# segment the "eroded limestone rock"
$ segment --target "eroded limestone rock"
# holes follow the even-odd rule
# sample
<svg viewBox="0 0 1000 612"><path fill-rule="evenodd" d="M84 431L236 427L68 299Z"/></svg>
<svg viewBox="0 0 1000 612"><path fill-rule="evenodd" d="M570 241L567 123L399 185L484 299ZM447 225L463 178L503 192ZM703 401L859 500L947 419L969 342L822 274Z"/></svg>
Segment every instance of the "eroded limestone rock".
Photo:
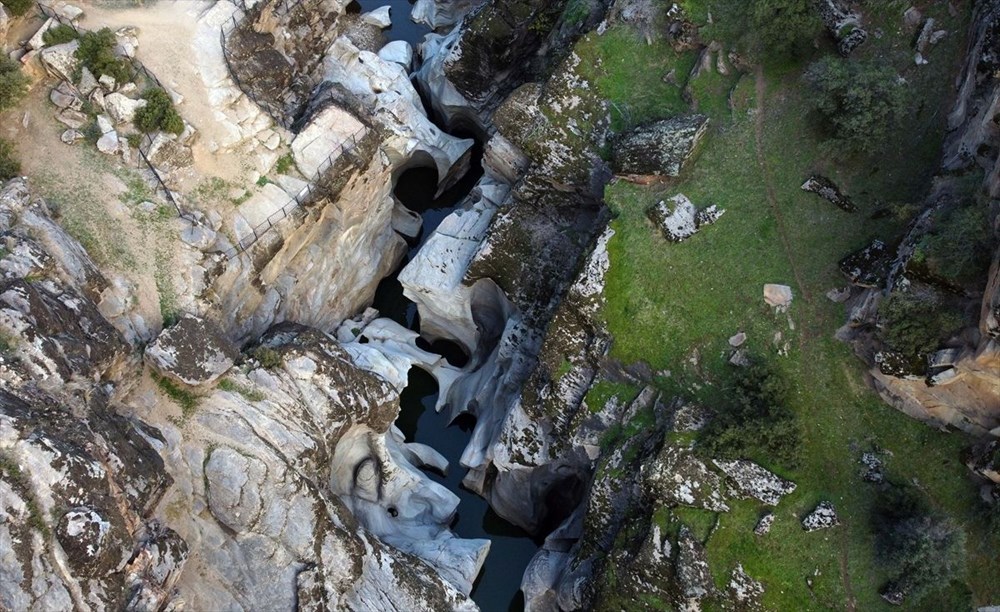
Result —
<svg viewBox="0 0 1000 612"><path fill-rule="evenodd" d="M163 330L145 350L145 359L149 365L163 375L188 385L194 386L212 382L224 374L232 367L238 354L236 347L222 335L221 331L214 323L190 314L183 314L175 324Z"/></svg>
<svg viewBox="0 0 1000 612"><path fill-rule="evenodd" d="M733 491L740 498L753 498L767 505L774 506L780 502L781 498L793 492L796 487L795 483L782 478L751 461L741 459L739 460L713 460L714 464L725 473L734 487Z"/></svg>
<svg viewBox="0 0 1000 612"><path fill-rule="evenodd" d="M708 118L703 115L689 115L658 121L638 128L616 139L613 145L613 169L616 174L645 180L661 177L678 177L696 153L699 145L708 128Z"/></svg>

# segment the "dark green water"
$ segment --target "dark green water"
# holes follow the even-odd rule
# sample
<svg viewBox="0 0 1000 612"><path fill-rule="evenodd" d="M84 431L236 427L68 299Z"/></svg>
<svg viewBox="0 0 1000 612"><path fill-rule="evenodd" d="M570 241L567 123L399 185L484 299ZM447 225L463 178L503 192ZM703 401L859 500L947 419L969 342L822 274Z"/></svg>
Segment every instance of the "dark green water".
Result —
<svg viewBox="0 0 1000 612"><path fill-rule="evenodd" d="M362 14L386 5L390 6L390 14L392 26L383 32L387 41L403 40L410 43L414 48L423 41L424 36L432 31L424 24L418 24L410 20L410 16L412 9L412 3L408 0L358 0Z"/></svg>

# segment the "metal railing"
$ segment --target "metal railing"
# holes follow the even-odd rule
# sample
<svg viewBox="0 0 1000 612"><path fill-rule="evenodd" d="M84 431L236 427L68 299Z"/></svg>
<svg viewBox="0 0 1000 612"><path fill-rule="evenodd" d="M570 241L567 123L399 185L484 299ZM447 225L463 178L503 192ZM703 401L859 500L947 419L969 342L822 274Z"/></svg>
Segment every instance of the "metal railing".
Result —
<svg viewBox="0 0 1000 612"><path fill-rule="evenodd" d="M310 201L314 195L324 189L323 185L327 180L326 175L337 161L345 156L355 156L355 151L358 147L358 137L367 131L367 127L362 127L340 142L322 163L318 167L310 182L278 210L272 213L263 221L251 229L250 233L239 239L236 244L223 252L227 259L231 260L247 250L261 238L274 228L276 224L288 217L292 211Z"/></svg>

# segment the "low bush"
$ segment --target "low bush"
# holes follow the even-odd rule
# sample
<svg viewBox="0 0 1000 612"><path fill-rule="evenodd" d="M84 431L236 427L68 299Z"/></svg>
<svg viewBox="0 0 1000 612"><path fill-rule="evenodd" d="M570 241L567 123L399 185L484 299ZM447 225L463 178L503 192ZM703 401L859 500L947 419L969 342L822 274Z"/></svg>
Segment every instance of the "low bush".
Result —
<svg viewBox="0 0 1000 612"><path fill-rule="evenodd" d="M180 406L182 413L185 417L190 416L197 408L199 397L179 384L165 377L154 373L152 376L158 387L169 397Z"/></svg>
<svg viewBox="0 0 1000 612"><path fill-rule="evenodd" d="M116 56L114 52L117 40L113 31L108 28L102 28L101 30L83 33L79 38L80 42L79 47L75 53L76 57L98 78L104 75L112 77L119 84L127 82L131 79L132 71L128 62Z"/></svg>
<svg viewBox="0 0 1000 612"><path fill-rule="evenodd" d="M80 36L73 27L65 24L59 24L46 31L43 35L43 40L44 44L49 46L67 43L78 38Z"/></svg>
<svg viewBox="0 0 1000 612"><path fill-rule="evenodd" d="M921 238L915 249L912 262L923 267L931 274L952 283L977 289L981 289L986 280L993 247L993 236L988 217L988 205L972 201L962 206L950 209L943 213L930 232Z"/></svg>
<svg viewBox="0 0 1000 612"><path fill-rule="evenodd" d="M21 166L13 146L9 141L0 138L0 181L5 181L20 175Z"/></svg>
<svg viewBox="0 0 1000 612"><path fill-rule="evenodd" d="M737 368L731 386L727 389L728 403L718 408L716 415L699 435L699 446L706 455L722 458L755 458L776 461L785 465L794 465L797 460L801 434L795 413L788 406L789 386L784 376L769 362L754 357L748 366Z"/></svg>
<svg viewBox="0 0 1000 612"><path fill-rule="evenodd" d="M0 112L16 105L26 94L30 80L22 73L20 64L0 53Z"/></svg>
<svg viewBox="0 0 1000 612"><path fill-rule="evenodd" d="M918 294L914 292L895 291L879 305L880 339L891 349L900 353L910 360L918 360L937 349L939 345L962 326L962 318L958 313L944 306L938 298L932 294Z"/></svg>
<svg viewBox="0 0 1000 612"><path fill-rule="evenodd" d="M181 134L184 129L184 124L182 119L175 109L168 93L160 88L153 88L146 91L142 97L147 101L147 105L137 110L135 117L135 124L138 129L145 133L160 131L176 134Z"/></svg>
<svg viewBox="0 0 1000 612"><path fill-rule="evenodd" d="M822 29L822 23L812 0L715 0L710 3L714 23L708 26L706 34L736 47L744 54L757 60L775 61L798 57L810 49L810 44Z"/></svg>
<svg viewBox="0 0 1000 612"><path fill-rule="evenodd" d="M16 17L23 16L34 6L35 2L32 0L2 0L0 2L6 7L10 14Z"/></svg>
<svg viewBox="0 0 1000 612"><path fill-rule="evenodd" d="M277 351L268 347L261 346L256 348L250 353L251 357L258 361L263 368L268 369L275 369L279 367L284 363L281 354Z"/></svg>

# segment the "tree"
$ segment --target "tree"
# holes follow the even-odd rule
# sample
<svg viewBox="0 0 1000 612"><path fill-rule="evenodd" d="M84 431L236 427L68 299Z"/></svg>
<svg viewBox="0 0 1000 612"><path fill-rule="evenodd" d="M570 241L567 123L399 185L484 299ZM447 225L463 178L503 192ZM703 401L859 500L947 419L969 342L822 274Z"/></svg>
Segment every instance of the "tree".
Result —
<svg viewBox="0 0 1000 612"><path fill-rule="evenodd" d="M171 98L165 90L158 88L154 88L145 92L142 96L148 103L136 112L135 119L135 125L140 131L147 133L162 131L177 134L183 133L184 124L182 119L173 106Z"/></svg>
<svg viewBox="0 0 1000 612"><path fill-rule="evenodd" d="M10 59L6 55L0 54L0 112L12 107L17 104L20 100L26 94L29 83L29 79L22 73L20 65L17 61Z"/></svg>
<svg viewBox="0 0 1000 612"><path fill-rule="evenodd" d="M717 414L701 433L699 445L705 453L715 457L735 458L756 457L769 459L793 465L797 457L800 437L800 432L796 416L788 406L789 387L786 379L772 364L756 358L748 366L737 368L728 395L730 402L719 409Z"/></svg>
<svg viewBox="0 0 1000 612"><path fill-rule="evenodd" d="M9 141L0 138L0 181L6 181L19 175L20 171L20 163L16 156L13 146Z"/></svg>
<svg viewBox="0 0 1000 612"><path fill-rule="evenodd" d="M821 30L822 26L816 6L812 0L713 0L712 11L718 25L711 28L714 34L736 46L751 57L772 61L800 55L810 44Z"/></svg>
<svg viewBox="0 0 1000 612"><path fill-rule="evenodd" d="M906 111L906 92L904 82L892 68L872 61L858 61L828 56L811 64L806 71L804 77L811 89L811 100L816 110L821 114L837 146L847 151L873 152L887 138L890 131Z"/></svg>
<svg viewBox="0 0 1000 612"><path fill-rule="evenodd" d="M889 348L902 354L908 359L917 361L933 351L962 325L962 318L954 311L942 305L937 297L932 294L923 295L913 292L895 291L879 305L880 337Z"/></svg>

